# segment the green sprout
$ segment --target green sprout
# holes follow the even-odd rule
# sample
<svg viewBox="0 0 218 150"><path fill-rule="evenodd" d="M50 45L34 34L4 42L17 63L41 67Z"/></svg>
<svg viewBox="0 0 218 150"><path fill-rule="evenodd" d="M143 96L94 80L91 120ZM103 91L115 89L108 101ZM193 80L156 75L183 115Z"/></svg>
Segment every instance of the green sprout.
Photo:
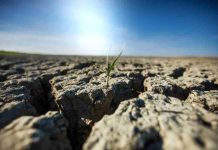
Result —
<svg viewBox="0 0 218 150"><path fill-rule="evenodd" d="M117 61L120 57L122 55L122 51L121 51L118 56L114 59L112 63L109 63L108 56L107 54L107 61L106 76L107 76L106 81L107 87L109 87L109 81L111 74L111 73L114 69L114 67Z"/></svg>

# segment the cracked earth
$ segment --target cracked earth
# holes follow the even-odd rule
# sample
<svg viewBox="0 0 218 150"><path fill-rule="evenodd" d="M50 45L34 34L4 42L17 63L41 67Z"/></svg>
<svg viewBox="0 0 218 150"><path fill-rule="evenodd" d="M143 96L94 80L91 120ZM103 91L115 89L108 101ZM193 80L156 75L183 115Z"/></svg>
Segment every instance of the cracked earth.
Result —
<svg viewBox="0 0 218 150"><path fill-rule="evenodd" d="M122 57L117 64L107 87L105 69L106 63L104 57L56 56L25 55L21 56L12 56L0 55L0 150L69 150L91 150L138 150L142 149L151 150L155 149L159 150L163 149L168 150L192 150L197 149L216 150L218 146L218 63L217 58L164 58Z"/></svg>

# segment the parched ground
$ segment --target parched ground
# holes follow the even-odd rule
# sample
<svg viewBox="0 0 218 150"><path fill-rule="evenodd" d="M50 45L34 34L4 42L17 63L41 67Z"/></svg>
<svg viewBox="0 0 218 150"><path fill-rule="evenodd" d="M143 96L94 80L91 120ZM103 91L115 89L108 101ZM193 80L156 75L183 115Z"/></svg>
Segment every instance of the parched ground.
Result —
<svg viewBox="0 0 218 150"><path fill-rule="evenodd" d="M0 55L0 150L41 150L69 150L73 149L96 150L127 150L142 149L151 150L155 149L159 150L163 149L168 150L192 150L199 149L216 150L218 146L218 58L164 58L122 57L117 64L109 82L109 87L106 86L106 76L105 71L106 61L104 57L54 56L28 55Z"/></svg>

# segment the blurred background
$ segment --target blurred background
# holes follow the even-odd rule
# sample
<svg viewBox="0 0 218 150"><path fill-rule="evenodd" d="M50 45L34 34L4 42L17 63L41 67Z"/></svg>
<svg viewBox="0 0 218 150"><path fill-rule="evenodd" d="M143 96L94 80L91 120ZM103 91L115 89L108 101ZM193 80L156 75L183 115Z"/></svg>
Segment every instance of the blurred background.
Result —
<svg viewBox="0 0 218 150"><path fill-rule="evenodd" d="M124 48L124 55L141 56L218 56L218 1L216 0L121 0L0 0L0 49L31 53L36 53L60 55L108 55L116 55Z"/></svg>

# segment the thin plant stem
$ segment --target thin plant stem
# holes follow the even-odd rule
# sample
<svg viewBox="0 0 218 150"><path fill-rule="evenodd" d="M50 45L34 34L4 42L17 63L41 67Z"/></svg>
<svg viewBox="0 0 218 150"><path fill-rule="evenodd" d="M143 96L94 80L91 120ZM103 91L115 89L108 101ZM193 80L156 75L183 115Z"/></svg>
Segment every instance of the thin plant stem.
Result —
<svg viewBox="0 0 218 150"><path fill-rule="evenodd" d="M114 67L117 61L120 57L122 54L122 50L119 55L116 57L112 63L112 64L109 63L108 54L107 57L107 61L106 74L107 78L106 79L106 85L108 89L109 85L110 76L113 69L114 71Z"/></svg>
<svg viewBox="0 0 218 150"><path fill-rule="evenodd" d="M109 76L108 75L106 79L107 89L109 86Z"/></svg>

